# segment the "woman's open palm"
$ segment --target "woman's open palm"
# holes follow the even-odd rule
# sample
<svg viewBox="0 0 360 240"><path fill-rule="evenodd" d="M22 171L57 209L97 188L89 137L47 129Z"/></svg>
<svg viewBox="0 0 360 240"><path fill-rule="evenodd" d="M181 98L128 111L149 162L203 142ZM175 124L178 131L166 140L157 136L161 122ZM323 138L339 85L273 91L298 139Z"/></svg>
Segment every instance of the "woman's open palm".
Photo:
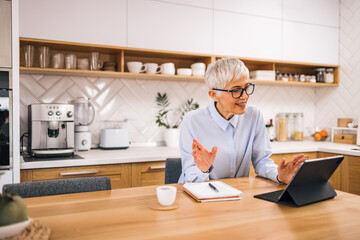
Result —
<svg viewBox="0 0 360 240"><path fill-rule="evenodd" d="M202 172L207 172L213 163L215 159L217 150L217 147L213 147L211 152L210 152L204 147L195 139L193 139L192 149L193 149L192 155L193 155L195 163Z"/></svg>

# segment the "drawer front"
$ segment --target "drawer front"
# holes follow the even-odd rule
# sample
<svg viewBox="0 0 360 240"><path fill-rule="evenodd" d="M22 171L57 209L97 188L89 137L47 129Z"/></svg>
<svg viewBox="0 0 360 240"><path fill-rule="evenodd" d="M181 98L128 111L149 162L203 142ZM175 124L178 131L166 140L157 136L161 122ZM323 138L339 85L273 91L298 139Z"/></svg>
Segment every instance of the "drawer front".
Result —
<svg viewBox="0 0 360 240"><path fill-rule="evenodd" d="M156 185L163 185L165 181L165 161L161 161L157 162L137 163L132 163L132 186L135 187L143 186Z"/></svg>
<svg viewBox="0 0 360 240"><path fill-rule="evenodd" d="M86 177L107 176L111 178L112 189L119 188L131 187L131 164L120 164L118 165L109 165L95 166L73 167L60 168L38 169L32 170L32 181L37 181L55 179L78 178L82 177Z"/></svg>

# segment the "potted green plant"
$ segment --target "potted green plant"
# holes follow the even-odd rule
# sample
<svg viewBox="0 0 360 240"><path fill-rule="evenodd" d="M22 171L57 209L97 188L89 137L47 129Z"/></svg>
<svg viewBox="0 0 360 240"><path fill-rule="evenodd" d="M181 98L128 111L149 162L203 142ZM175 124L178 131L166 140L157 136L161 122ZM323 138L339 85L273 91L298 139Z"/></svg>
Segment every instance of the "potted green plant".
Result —
<svg viewBox="0 0 360 240"><path fill-rule="evenodd" d="M199 108L199 104L192 99L193 98L189 99L178 108L174 110L176 110L176 116L175 120L173 124L171 124L167 114L171 111L175 109L169 109L170 104L166 93L162 94L158 93L156 98L156 102L159 109L158 113L156 117L156 122L159 127L166 127L165 136L165 141L167 146L171 146L173 147L178 146L179 131L179 127L182 121L184 116L186 113Z"/></svg>

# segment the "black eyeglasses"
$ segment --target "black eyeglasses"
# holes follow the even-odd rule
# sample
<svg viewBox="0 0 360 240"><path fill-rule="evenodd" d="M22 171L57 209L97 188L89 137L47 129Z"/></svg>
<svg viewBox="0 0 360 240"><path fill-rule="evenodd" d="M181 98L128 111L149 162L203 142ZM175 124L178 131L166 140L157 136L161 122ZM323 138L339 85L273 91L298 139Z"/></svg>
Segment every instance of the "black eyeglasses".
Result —
<svg viewBox="0 0 360 240"><path fill-rule="evenodd" d="M219 89L213 88L213 90L227 92L231 93L233 98L236 99L240 98L243 94L244 91L248 96L252 94L254 92L255 86L254 84L250 83L244 88L239 87L231 90Z"/></svg>

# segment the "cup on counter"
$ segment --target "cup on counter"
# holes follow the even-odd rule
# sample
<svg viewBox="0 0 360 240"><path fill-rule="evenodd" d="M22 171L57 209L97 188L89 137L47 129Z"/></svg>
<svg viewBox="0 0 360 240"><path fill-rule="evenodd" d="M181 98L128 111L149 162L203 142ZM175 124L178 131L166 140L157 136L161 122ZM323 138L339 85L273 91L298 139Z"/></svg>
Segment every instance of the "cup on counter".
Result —
<svg viewBox="0 0 360 240"><path fill-rule="evenodd" d="M83 70L89 70L89 59L87 58L78 58L77 61L77 65L78 69Z"/></svg>
<svg viewBox="0 0 360 240"><path fill-rule="evenodd" d="M177 71L177 75L187 76L191 76L192 74L192 69L188 68L178 68Z"/></svg>
<svg viewBox="0 0 360 240"><path fill-rule="evenodd" d="M54 55L53 53L52 60L52 68L59 69L63 69L64 67L64 54L62 53L55 53Z"/></svg>
<svg viewBox="0 0 360 240"><path fill-rule="evenodd" d="M161 69L162 67L161 74L174 75L175 75L175 64L173 63L163 63L165 64L161 64Z"/></svg>
<svg viewBox="0 0 360 240"><path fill-rule="evenodd" d="M26 45L22 47L23 54L24 58L24 61L25 67L33 67L34 63L34 61L35 47L32 45Z"/></svg>
<svg viewBox="0 0 360 240"><path fill-rule="evenodd" d="M158 186L156 190L157 196L158 202L159 200L160 205L164 206L168 206L172 205L175 201L176 198L177 188L173 186Z"/></svg>
<svg viewBox="0 0 360 240"><path fill-rule="evenodd" d="M133 61L135 62L127 62L127 65L129 72L134 73L142 73L146 71L147 69L146 65L143 65L142 62L137 62Z"/></svg>
<svg viewBox="0 0 360 240"><path fill-rule="evenodd" d="M76 69L77 59L76 55L74 54L67 54L65 57L65 68L68 69Z"/></svg>
<svg viewBox="0 0 360 240"><path fill-rule="evenodd" d="M39 67L42 68L48 68L50 64L50 48L46 46L41 46L37 49L39 53Z"/></svg>
<svg viewBox="0 0 360 240"><path fill-rule="evenodd" d="M147 63L143 64L145 65L147 69L146 68L146 73L153 74L157 74L161 72L162 68L155 63Z"/></svg>

